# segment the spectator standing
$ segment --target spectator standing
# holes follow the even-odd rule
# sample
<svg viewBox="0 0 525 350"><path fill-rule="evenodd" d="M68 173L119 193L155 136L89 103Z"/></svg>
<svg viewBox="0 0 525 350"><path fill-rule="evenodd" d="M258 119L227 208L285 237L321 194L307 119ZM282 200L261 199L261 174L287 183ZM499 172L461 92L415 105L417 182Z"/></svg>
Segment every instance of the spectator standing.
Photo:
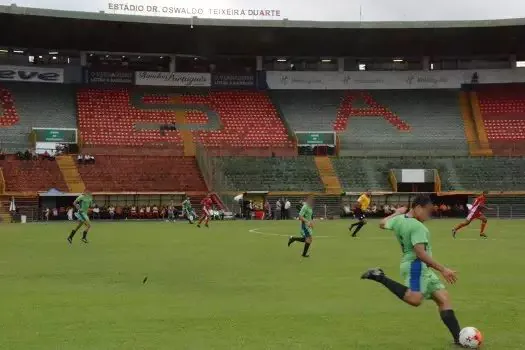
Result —
<svg viewBox="0 0 525 350"><path fill-rule="evenodd" d="M268 200L265 200L265 202L264 206L266 215L266 219L269 220L272 218L272 211L270 203Z"/></svg>
<svg viewBox="0 0 525 350"><path fill-rule="evenodd" d="M290 217L290 213L291 204L289 200L287 199L285 199L284 212L284 219L288 220Z"/></svg>
<svg viewBox="0 0 525 350"><path fill-rule="evenodd" d="M110 205L108 209L109 216L111 220L113 220L115 216L115 207L111 205Z"/></svg>
<svg viewBox="0 0 525 350"><path fill-rule="evenodd" d="M275 219L279 220L280 219L281 219L282 204L280 199L278 199L276 203L275 215Z"/></svg>
<svg viewBox="0 0 525 350"><path fill-rule="evenodd" d="M67 213L67 217L69 221L73 221L73 208L71 207L69 207Z"/></svg>

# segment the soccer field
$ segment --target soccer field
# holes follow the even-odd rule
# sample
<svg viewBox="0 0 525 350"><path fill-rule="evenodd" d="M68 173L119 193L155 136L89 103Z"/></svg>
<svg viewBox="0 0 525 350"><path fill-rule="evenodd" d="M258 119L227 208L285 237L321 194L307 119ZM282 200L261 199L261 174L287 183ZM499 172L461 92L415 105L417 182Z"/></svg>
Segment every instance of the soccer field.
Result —
<svg viewBox="0 0 525 350"><path fill-rule="evenodd" d="M201 350L220 349L390 349L452 349L451 338L431 301L415 309L402 303L379 284L359 279L361 273L369 267L382 266L391 277L399 279L400 248L389 232L379 230L374 220L360 232L361 238L353 239L348 236L347 220L317 222L310 259L301 259L302 243L288 248L286 236L299 233L299 224L295 221L281 222L212 222L210 229L198 229L185 223L144 222L94 223L89 245L81 245L78 233L73 245L69 247L65 239L72 225L63 223L0 226L0 349L40 350L181 349ZM523 221L489 221L487 232L489 240L478 240L478 222L460 232L456 241L451 238L450 229L456 221L437 220L427 223L431 230L434 256L437 260L459 271L459 283L448 288L461 326L476 326L485 334L485 349L525 349L525 304L522 299L525 288L525 234Z"/></svg>

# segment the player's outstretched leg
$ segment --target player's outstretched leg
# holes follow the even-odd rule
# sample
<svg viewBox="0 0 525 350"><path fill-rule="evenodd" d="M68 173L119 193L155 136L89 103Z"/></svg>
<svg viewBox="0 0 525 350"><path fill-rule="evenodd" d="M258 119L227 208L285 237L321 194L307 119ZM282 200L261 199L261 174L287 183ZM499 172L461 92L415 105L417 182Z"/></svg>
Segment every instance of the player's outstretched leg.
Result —
<svg viewBox="0 0 525 350"><path fill-rule="evenodd" d="M453 228L452 231L453 238L456 238L456 235L458 231L467 226L471 223L469 222L471 221L467 220L461 223L460 223Z"/></svg>
<svg viewBox="0 0 525 350"><path fill-rule="evenodd" d="M362 274L361 279L366 279L378 282L384 286L392 293L400 299L406 303L412 306L418 307L422 304L424 298L422 293L418 291L413 291L404 285L387 277L384 272L381 268L373 268L368 270Z"/></svg>
<svg viewBox="0 0 525 350"><path fill-rule="evenodd" d="M79 222L77 226L73 229L67 239L68 243L71 244L74 237L76 233L80 228L83 224L82 222Z"/></svg>
<svg viewBox="0 0 525 350"><path fill-rule="evenodd" d="M294 236L290 236L288 240L288 247L292 246L290 245L297 241L301 242L305 242L305 237Z"/></svg>
<svg viewBox="0 0 525 350"><path fill-rule="evenodd" d="M203 214L199 219L198 224L196 225L199 229L201 226L200 226L204 220L206 216L206 214Z"/></svg>
<svg viewBox="0 0 525 350"><path fill-rule="evenodd" d="M85 224L86 228L83 232L83 235L81 241L86 244L90 242L87 240L87 236L89 231L91 227L91 226L87 221Z"/></svg>
<svg viewBox="0 0 525 350"><path fill-rule="evenodd" d="M358 222L356 228L353 233L352 236L352 237L356 237L358 232L366 225L366 221L363 220L363 221Z"/></svg>
<svg viewBox="0 0 525 350"><path fill-rule="evenodd" d="M451 305L450 300L448 293L445 289L442 289L437 291L432 294L432 298L436 303L439 309L441 319L446 326L449 330L453 338L455 344L459 344L459 334L461 329L458 321L453 310Z"/></svg>
<svg viewBox="0 0 525 350"><path fill-rule="evenodd" d="M310 246L312 242L312 238L311 236L307 236L306 238L305 236L305 241L303 250L302 257L307 258L309 257L308 253Z"/></svg>
<svg viewBox="0 0 525 350"><path fill-rule="evenodd" d="M205 226L208 227L209 227L209 223L208 225L210 217L209 215L206 215L205 222Z"/></svg>
<svg viewBox="0 0 525 350"><path fill-rule="evenodd" d="M486 217L483 217L479 219L482 221L480 231L480 237L486 239L487 237L487 235L485 233L485 229L488 221Z"/></svg>
<svg viewBox="0 0 525 350"><path fill-rule="evenodd" d="M349 227L349 231L351 232L354 227L358 226L360 222L359 221L354 223Z"/></svg>

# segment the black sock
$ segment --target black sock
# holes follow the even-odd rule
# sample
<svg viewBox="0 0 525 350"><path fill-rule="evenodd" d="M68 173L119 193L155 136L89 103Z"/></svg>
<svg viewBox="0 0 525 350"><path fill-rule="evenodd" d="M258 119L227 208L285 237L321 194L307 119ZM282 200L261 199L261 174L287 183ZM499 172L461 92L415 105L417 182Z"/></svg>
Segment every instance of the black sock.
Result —
<svg viewBox="0 0 525 350"><path fill-rule="evenodd" d="M72 230L69 236L69 239L72 239L75 235L77 231L78 230Z"/></svg>
<svg viewBox="0 0 525 350"><path fill-rule="evenodd" d="M305 238L303 237L292 237L291 240L293 242L299 241L300 242L305 242Z"/></svg>
<svg viewBox="0 0 525 350"><path fill-rule="evenodd" d="M304 245L303 254L301 255L305 256L307 255L310 245L310 243L305 243Z"/></svg>
<svg viewBox="0 0 525 350"><path fill-rule="evenodd" d="M452 335L455 342L458 343L459 339L459 334L461 329L458 321L453 310L444 310L439 313L443 322L447 327Z"/></svg>
<svg viewBox="0 0 525 350"><path fill-rule="evenodd" d="M356 235L361 229L365 224L366 223L361 222L359 223L358 223L356 228L354 232L353 231L353 235Z"/></svg>
<svg viewBox="0 0 525 350"><path fill-rule="evenodd" d="M358 221L357 223L353 223L350 227L349 229L351 230L360 223Z"/></svg>
<svg viewBox="0 0 525 350"><path fill-rule="evenodd" d="M384 275L383 275L373 279L376 281L382 284L390 291L400 299L403 300L406 293L408 289L407 287L391 279Z"/></svg>
<svg viewBox="0 0 525 350"><path fill-rule="evenodd" d="M83 233L83 237L81 238L86 239L87 237L88 231L84 231Z"/></svg>

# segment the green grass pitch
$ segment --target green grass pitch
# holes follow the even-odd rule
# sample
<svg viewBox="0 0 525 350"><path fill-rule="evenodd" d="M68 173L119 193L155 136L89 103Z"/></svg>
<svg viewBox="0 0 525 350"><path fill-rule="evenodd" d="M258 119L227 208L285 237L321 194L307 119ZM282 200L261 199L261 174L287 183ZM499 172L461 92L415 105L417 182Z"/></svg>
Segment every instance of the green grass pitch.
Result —
<svg viewBox="0 0 525 350"><path fill-rule="evenodd" d="M398 280L400 249L390 232L378 230L377 221L372 221L360 233L361 239L350 239L347 229L348 220L317 222L310 260L300 259L301 242L288 249L285 236L299 232L298 222L213 222L210 229L199 229L184 223L144 222L94 223L89 245L81 245L78 234L73 245L68 247L65 239L72 225L63 223L0 226L0 349L40 350L185 349L197 350L228 349L314 350L327 349L386 349L390 350L453 349L448 332L440 320L434 304L428 301L421 308L412 308L399 301L380 285L359 279L360 274L369 267L380 266L391 276ZM485 334L485 349L525 349L525 305L523 293L525 289L525 234L522 221L489 221L487 242L478 239L479 222L462 231L454 242L450 235L450 227L458 221L436 220L427 223L432 233L434 256L441 262L459 271L460 283L449 288L455 309L462 326L476 326Z"/></svg>

